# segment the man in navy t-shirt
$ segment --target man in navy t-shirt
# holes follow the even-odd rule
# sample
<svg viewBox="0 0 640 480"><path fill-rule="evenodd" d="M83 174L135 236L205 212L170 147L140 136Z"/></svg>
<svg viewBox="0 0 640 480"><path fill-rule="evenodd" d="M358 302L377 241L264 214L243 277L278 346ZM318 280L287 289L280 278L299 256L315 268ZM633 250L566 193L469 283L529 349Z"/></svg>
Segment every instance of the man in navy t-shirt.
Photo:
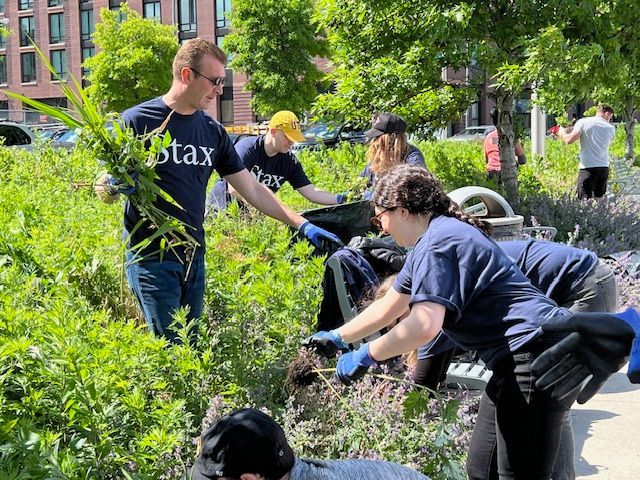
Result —
<svg viewBox="0 0 640 480"><path fill-rule="evenodd" d="M172 68L173 78L170 90L164 95L138 105L124 112L122 116L124 123L139 134L152 131L167 121L166 130L171 134L171 142L158 156L155 171L158 177L156 184L172 197L181 208L175 206L158 197L155 206L182 221L199 245L195 250L178 246L169 251L159 238L143 249L139 246L140 242L149 238L157 231L143 219L136 205L127 199L124 214L124 227L128 245L126 271L128 282L137 298L149 326L154 333L175 342L178 338L170 327L175 311L181 307L189 308L188 319L198 318L202 315L204 295L204 258L205 242L203 226L207 183L214 170L229 182L242 197L264 213L297 229L318 248L326 241L343 245L336 236L308 222L301 216L278 201L270 191L257 182L239 158L228 135L220 123L201 110L211 105L222 92L226 77L225 68L227 60L225 53L214 44L203 39L197 38L184 43L179 49L174 59ZM122 189L117 181L106 179L108 185L115 183L116 187L100 192L104 201L111 202L121 192L130 195L134 189Z"/></svg>
<svg viewBox="0 0 640 480"><path fill-rule="evenodd" d="M294 142L305 140L300 127L300 123L296 115L290 111L283 110L276 113L271 119L268 132L264 135L257 137L246 137L239 140L235 146L236 151L246 167L254 176L258 182L263 184L275 193L287 182L304 197L312 202L324 205L332 205L343 203L346 195L330 193L314 186L305 173L301 164L295 155L290 150ZM207 209L221 210L226 207L228 200L236 196L236 191L228 186L226 180L219 180L214 186L207 199Z"/></svg>

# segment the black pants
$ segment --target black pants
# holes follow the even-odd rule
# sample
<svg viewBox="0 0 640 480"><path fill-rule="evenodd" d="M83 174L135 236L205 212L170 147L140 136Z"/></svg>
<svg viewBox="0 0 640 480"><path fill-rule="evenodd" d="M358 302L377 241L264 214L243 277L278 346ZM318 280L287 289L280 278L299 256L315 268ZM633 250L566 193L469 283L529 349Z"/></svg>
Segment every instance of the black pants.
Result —
<svg viewBox="0 0 640 480"><path fill-rule="evenodd" d="M609 167L594 167L594 168L579 169L577 185L578 199L601 198L606 194L607 182L609 175Z"/></svg>
<svg viewBox="0 0 640 480"><path fill-rule="evenodd" d="M493 375L484 393L477 422L472 435L467 464L467 472L470 479L488 479L487 464L487 448L495 448L497 452L497 468L500 479L535 480L549 480L558 450L563 423L571 405L577 395L577 391L563 402L556 401L547 393L539 391L535 386L535 381L530 368L533 361L542 351L556 342L541 338L532 342L520 351L503 359L493 368ZM496 442L491 441L490 436L496 436Z"/></svg>

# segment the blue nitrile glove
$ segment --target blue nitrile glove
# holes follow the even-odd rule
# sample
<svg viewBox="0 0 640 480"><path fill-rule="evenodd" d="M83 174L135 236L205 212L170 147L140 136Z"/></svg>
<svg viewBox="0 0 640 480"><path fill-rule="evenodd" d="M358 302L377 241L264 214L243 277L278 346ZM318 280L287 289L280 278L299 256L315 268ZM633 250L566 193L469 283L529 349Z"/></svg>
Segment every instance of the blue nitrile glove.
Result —
<svg viewBox="0 0 640 480"><path fill-rule="evenodd" d="M627 375L630 381L635 384L640 383L640 316L637 310L629 307L626 311L619 313L613 315L623 320L633 328L635 333L635 337L632 343L630 354L629 365Z"/></svg>
<svg viewBox="0 0 640 480"><path fill-rule="evenodd" d="M365 190L362 197L364 201L370 201L372 198L372 191L370 190Z"/></svg>
<svg viewBox="0 0 640 480"><path fill-rule="evenodd" d="M131 178L131 183L129 183L127 178L116 177L110 174L106 176L107 186L109 195L123 194L127 196L131 195L137 188L138 180L139 175L137 171L133 171L126 174Z"/></svg>
<svg viewBox="0 0 640 480"><path fill-rule="evenodd" d="M371 356L369 352L369 343L364 343L357 350L348 352L343 354L338 358L338 362L336 368L336 374L342 383L349 386L352 382L361 378L365 375L369 367L376 362Z"/></svg>
<svg viewBox="0 0 640 480"><path fill-rule="evenodd" d="M557 343L542 353L532 364L532 371L537 378L536 387L542 390L551 390L553 399L561 400L577 388L581 388L577 399L578 403L583 404L594 395L612 374L618 372L628 360L633 344L635 348L634 367L630 366L630 378L637 378L638 353L636 332L631 324L640 324L637 311L627 312L621 314L587 313L579 313L549 322L541 327L546 334L566 336ZM585 386L580 385L591 376Z"/></svg>
<svg viewBox="0 0 640 480"><path fill-rule="evenodd" d="M342 204L346 202L347 200L348 192L343 193L337 194L336 198L336 202L339 204Z"/></svg>
<svg viewBox="0 0 640 480"><path fill-rule="evenodd" d="M349 351L349 347L347 343L344 342L337 330L333 330L329 331L320 331L306 339L303 344L304 346L315 349L319 354L327 358L334 357L339 351L342 353Z"/></svg>
<svg viewBox="0 0 640 480"><path fill-rule="evenodd" d="M299 226L299 232L306 238L317 248L324 249L331 251L344 246L343 242L334 234L323 229L311 223L308 220ZM337 246L337 248L327 248L326 244Z"/></svg>

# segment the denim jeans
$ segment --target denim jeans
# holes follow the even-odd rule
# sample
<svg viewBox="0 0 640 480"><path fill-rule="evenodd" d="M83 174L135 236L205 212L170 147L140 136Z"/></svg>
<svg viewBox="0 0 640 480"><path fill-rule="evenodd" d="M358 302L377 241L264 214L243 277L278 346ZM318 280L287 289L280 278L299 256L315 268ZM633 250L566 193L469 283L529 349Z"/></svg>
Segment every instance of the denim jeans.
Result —
<svg viewBox="0 0 640 480"><path fill-rule="evenodd" d="M145 259L134 263L134 254L127 253L126 276L130 287L136 296L146 321L150 329L155 335L164 337L171 342L175 343L179 341L176 334L170 326L173 321L173 314L181 307L188 307L189 311L187 316L189 320L199 318L203 313L205 275L204 254L200 248L196 253L187 272L188 264L166 258L162 261L155 259Z"/></svg>
<svg viewBox="0 0 640 480"><path fill-rule="evenodd" d="M467 472L470 479L485 479L492 478L526 480L547 480L551 478L552 470L557 454L564 423L578 390L561 402L555 401L548 393L537 390L530 366L534 359L545 349L555 343L544 336L531 342L519 351L501 360L495 368L483 396L477 422L472 435L467 464ZM498 478L491 474L491 461L497 466Z"/></svg>

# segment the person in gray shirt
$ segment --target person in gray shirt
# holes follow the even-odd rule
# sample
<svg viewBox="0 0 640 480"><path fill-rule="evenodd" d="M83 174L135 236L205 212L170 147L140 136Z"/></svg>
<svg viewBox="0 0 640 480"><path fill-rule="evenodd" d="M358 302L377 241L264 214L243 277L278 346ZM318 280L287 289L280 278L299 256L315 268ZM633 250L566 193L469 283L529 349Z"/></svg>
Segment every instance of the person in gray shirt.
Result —
<svg viewBox="0 0 640 480"><path fill-rule="evenodd" d="M578 120L570 133L561 127L558 132L558 136L569 145L580 139L578 186L577 184L578 198L582 199L589 198L602 198L606 192L607 182L609 174L609 148L615 135L615 129L610 123L614 115L613 109L606 105L599 105L595 117L585 117Z"/></svg>
<svg viewBox="0 0 640 480"><path fill-rule="evenodd" d="M244 408L227 415L203 432L199 440L198 453L191 471L189 478L195 480L348 480L356 479L373 480L429 480L427 477L407 467L384 461L358 460L336 460L332 461L312 460L297 458L287 441L283 430L271 417L260 411L248 408Z"/></svg>

